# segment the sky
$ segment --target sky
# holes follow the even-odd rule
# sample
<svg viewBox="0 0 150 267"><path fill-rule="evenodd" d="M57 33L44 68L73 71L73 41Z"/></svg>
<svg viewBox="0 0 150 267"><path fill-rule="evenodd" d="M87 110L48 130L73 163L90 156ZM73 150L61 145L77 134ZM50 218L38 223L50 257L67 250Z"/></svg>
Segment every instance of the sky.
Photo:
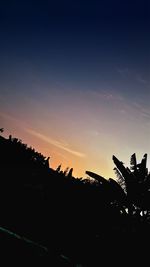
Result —
<svg viewBox="0 0 150 267"><path fill-rule="evenodd" d="M115 155L128 166L131 154L136 153L139 161L145 153L150 153L150 36L150 1L129 0L123 1L108 0L94 1L58 1L32 1L2 0L0 4L0 127L4 128L4 136L11 134L31 146L46 156L50 156L50 166L55 169L61 163L63 170L67 167L73 167L75 177L86 177L85 170L93 171L107 178L115 176L113 169L112 155Z"/></svg>

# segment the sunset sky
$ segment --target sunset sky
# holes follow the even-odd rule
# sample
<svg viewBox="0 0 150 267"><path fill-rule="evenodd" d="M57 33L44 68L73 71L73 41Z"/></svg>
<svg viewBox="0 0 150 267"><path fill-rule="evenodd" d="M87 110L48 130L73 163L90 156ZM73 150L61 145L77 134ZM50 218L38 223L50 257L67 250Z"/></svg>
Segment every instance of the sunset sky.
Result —
<svg viewBox="0 0 150 267"><path fill-rule="evenodd" d="M150 15L150 1L129 0L123 1L107 0L103 1L77 1L47 1L23 1L7 1L0 1L0 127L4 128L4 136L11 134L34 148L46 156L50 156L51 167L55 168L61 163L64 170L68 166L74 168L74 176L85 176L85 170L94 171L108 178L114 177L112 155L114 154L128 166L130 154L136 153L139 161L145 152L150 156Z"/></svg>

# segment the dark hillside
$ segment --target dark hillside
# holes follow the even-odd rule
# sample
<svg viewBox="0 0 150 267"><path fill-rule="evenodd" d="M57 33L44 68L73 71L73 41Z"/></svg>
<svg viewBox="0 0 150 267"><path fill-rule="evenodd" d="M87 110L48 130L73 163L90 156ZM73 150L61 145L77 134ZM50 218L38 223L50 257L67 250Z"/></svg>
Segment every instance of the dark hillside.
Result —
<svg viewBox="0 0 150 267"><path fill-rule="evenodd" d="M54 266L75 266L75 263L81 263L85 266L95 266L103 260L106 262L110 260L107 254L111 256L112 261L117 262L116 254L122 253L126 249L126 258L134 256L130 251L140 251L137 257L141 256L140 245L144 238L149 238L149 222L148 218L149 211L140 210L140 206L136 206L136 201L132 206L134 209L132 213L130 212L129 198L126 192L121 188L119 184L112 179L107 180L99 175L89 172L86 173L93 179L77 179L72 176L72 171L64 173L59 167L57 170L50 169L48 160L42 155L26 145L19 140L10 136L8 139L0 136L0 167L1 171L0 188L0 202L1 208L0 225L2 229L0 232L0 241L1 245L7 254L12 253L15 258L15 248L29 259L31 255L37 260L42 257L42 261L52 260L56 261ZM28 243L23 239L12 237L9 232L15 233L20 236L33 241ZM119 160L116 166L120 169Z"/></svg>

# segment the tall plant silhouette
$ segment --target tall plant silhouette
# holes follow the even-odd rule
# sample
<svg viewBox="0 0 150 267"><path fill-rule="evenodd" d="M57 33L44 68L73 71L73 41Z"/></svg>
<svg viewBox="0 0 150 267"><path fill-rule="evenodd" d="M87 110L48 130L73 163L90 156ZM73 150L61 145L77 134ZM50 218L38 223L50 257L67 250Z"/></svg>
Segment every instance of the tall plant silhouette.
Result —
<svg viewBox="0 0 150 267"><path fill-rule="evenodd" d="M118 160L115 156L113 156L113 160L116 166L114 169L117 174L118 181L126 193L128 202L128 210L129 214L137 214L141 213L144 217L148 215L150 208L150 173L148 172L147 163L147 154L144 155L141 161L141 163L137 163L136 155L135 153L131 156L130 165L131 165L129 170L128 166L127 169L122 162Z"/></svg>
<svg viewBox="0 0 150 267"><path fill-rule="evenodd" d="M117 207L122 213L126 213L127 199L126 193L124 191L120 184L115 181L115 180L111 178L107 179L93 172L87 171L86 170L86 174L87 174L91 177L97 181L98 185L100 188L103 195L103 197L107 203L108 204L111 206Z"/></svg>
<svg viewBox="0 0 150 267"><path fill-rule="evenodd" d="M107 179L95 173L86 170L86 174L87 174L98 182L100 188L103 188L104 196L107 202L118 207L123 213L127 213L132 216L133 215L137 215L142 214L142 218L146 218L149 214L150 208L150 174L146 166L147 162L147 153L143 157L141 163L137 163L135 152L131 157L130 164L130 169L127 167L125 167L123 162L119 160L113 155L113 161L116 166L114 169L118 179L115 180L111 178Z"/></svg>

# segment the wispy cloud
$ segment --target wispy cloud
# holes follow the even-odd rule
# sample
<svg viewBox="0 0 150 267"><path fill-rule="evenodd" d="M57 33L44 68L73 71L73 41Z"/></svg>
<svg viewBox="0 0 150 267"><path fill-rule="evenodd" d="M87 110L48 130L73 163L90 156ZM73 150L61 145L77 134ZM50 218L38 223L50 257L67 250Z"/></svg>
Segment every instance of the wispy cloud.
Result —
<svg viewBox="0 0 150 267"><path fill-rule="evenodd" d="M138 118L141 114L141 116L147 119L150 119L150 108L149 107L145 108L147 107L143 107L145 106L141 104L136 102L133 102L133 107L138 115Z"/></svg>
<svg viewBox="0 0 150 267"><path fill-rule="evenodd" d="M96 96L96 98L100 98L101 100L112 101L123 101L123 97L115 92L111 91L100 91L102 92L96 91L91 91L91 94L94 96Z"/></svg>
<svg viewBox="0 0 150 267"><path fill-rule="evenodd" d="M150 109L145 109L144 107L141 111L143 117L148 118L146 119L150 119Z"/></svg>
<svg viewBox="0 0 150 267"><path fill-rule="evenodd" d="M16 117L7 113L3 112L0 111L0 117L1 117L5 120L10 122L14 124L20 125L24 125L25 123Z"/></svg>
<svg viewBox="0 0 150 267"><path fill-rule="evenodd" d="M13 121L17 121L18 120L14 117L6 113L0 111L0 116L4 118L5 119Z"/></svg>
<svg viewBox="0 0 150 267"><path fill-rule="evenodd" d="M142 74L137 72L136 70L127 68L118 68L117 71L121 76L125 78L129 78L136 82L138 82L144 85L149 84L149 79L146 79L145 76L144 78Z"/></svg>
<svg viewBox="0 0 150 267"><path fill-rule="evenodd" d="M136 76L138 82L142 83L143 84L147 84L149 82L140 75L138 73Z"/></svg>
<svg viewBox="0 0 150 267"><path fill-rule="evenodd" d="M52 145L54 145L54 146L66 151L76 156L81 157L83 157L87 156L85 154L78 151L76 151L70 148L66 145L63 144L65 143L62 143L56 140L46 136L31 129L27 128L26 127L25 131L34 136L35 136L40 139Z"/></svg>
<svg viewBox="0 0 150 267"><path fill-rule="evenodd" d="M125 76L127 76L129 73L129 68L118 68L117 71L120 75Z"/></svg>

